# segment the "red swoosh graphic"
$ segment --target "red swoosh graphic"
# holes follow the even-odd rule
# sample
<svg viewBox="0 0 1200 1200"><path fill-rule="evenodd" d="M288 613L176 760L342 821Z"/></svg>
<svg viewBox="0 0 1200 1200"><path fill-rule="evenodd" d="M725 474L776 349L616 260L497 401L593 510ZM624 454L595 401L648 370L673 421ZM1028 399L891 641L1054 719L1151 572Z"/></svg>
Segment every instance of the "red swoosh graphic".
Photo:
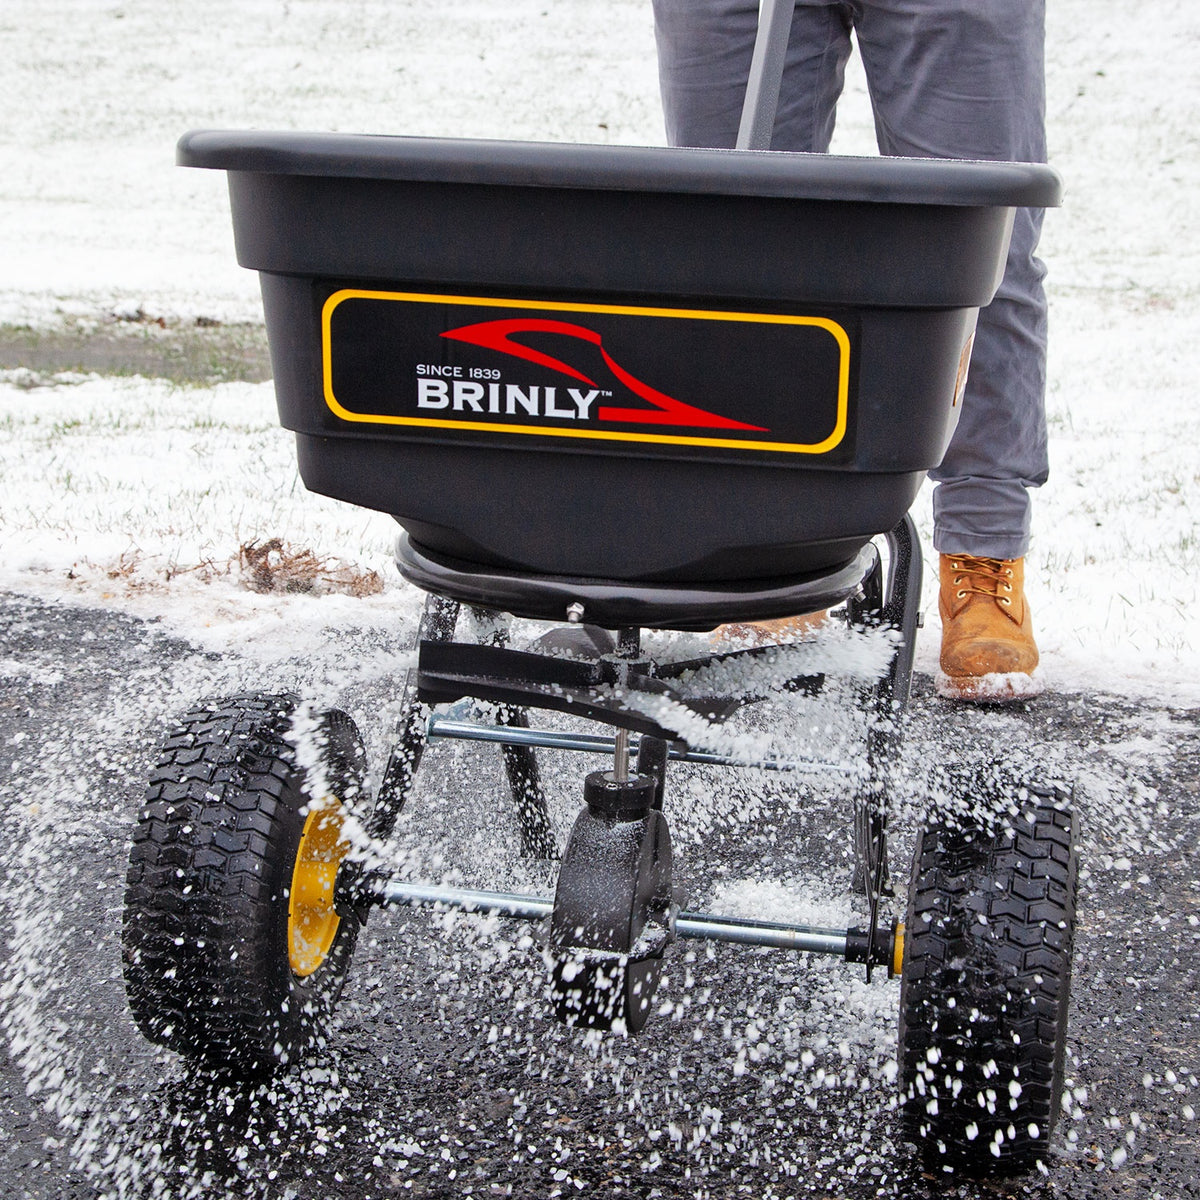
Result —
<svg viewBox="0 0 1200 1200"><path fill-rule="evenodd" d="M670 425L768 432L767 428L736 421L689 405L655 389L631 375L617 364L603 347L601 336L594 331L572 323L545 319L525 318L489 321L445 331L441 336L496 351L543 366L578 380L593 388L599 387L593 380L562 361L511 339L512 335L523 333L551 333L582 340L597 346L607 366L621 383L654 407L648 409L603 407L596 413L601 420L641 424Z"/></svg>

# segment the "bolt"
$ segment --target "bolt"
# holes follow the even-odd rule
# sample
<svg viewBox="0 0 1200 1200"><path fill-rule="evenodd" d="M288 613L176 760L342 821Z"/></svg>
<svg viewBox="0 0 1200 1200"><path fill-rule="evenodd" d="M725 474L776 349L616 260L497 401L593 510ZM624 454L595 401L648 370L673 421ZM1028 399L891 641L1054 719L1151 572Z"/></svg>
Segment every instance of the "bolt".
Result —
<svg viewBox="0 0 1200 1200"><path fill-rule="evenodd" d="M624 783L629 780L629 731L624 728L619 728L616 733L614 749L614 766L613 777L615 782Z"/></svg>
<svg viewBox="0 0 1200 1200"><path fill-rule="evenodd" d="M579 602L574 602L567 606L566 613L568 623L577 624L581 622L585 611L584 605Z"/></svg>

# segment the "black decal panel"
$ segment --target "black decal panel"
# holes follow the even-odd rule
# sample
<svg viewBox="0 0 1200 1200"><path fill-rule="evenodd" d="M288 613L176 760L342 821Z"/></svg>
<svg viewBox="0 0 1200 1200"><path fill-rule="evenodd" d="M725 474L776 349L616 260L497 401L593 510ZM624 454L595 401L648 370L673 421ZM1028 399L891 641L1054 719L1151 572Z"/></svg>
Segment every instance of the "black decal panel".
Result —
<svg viewBox="0 0 1200 1200"><path fill-rule="evenodd" d="M336 421L373 426L373 437L392 430L397 436L504 443L514 439L539 439L548 448L637 453L640 446L690 456L818 455L831 465L849 461L852 451L855 330L845 316L607 305L346 289L331 292L321 310L325 405Z"/></svg>

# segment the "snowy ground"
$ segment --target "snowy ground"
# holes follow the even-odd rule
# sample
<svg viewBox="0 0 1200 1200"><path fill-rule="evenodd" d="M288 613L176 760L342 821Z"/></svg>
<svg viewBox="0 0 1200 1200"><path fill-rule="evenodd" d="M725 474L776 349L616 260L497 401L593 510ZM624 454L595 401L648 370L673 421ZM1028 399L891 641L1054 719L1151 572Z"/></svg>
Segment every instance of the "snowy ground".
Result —
<svg viewBox="0 0 1200 1200"><path fill-rule="evenodd" d="M0 12L4 106L0 129L0 325L78 332L130 327L163 340L195 320L258 321L257 281L235 265L223 178L172 166L174 140L189 127L256 127L638 143L661 142L652 31L646 0L448 0L438 5L386 0L5 0ZM1200 705L1200 637L1192 623L1200 575L1200 416L1193 396L1200 365L1200 8L1191 0L1048 0L1051 159L1067 181L1066 205L1048 216L1043 252L1050 268L1052 482L1038 495L1029 586L1051 691L1123 698L1113 734L1140 766L1165 760ZM343 629L349 646L398 645L412 631L421 599L393 576L390 519L306 494L296 475L290 436L278 430L270 384L181 387L142 378L0 374L0 590L161 618L166 633L230 658L229 679L257 671L274 686L318 668L379 688L369 669L330 648L328 630ZM277 538L327 566L312 594L258 594L248 589L239 548ZM27 793L66 799L85 843L89 800L83 756L92 751L83 727L52 732L58 754L39 763ZM143 762L127 748L144 724L153 664L122 682L115 714L100 769L131 794ZM1099 807L1112 824L1094 833L1109 871L1130 872L1122 845L1148 832L1157 811L1149 793L1116 818L1124 793L1117 783ZM863 83L852 76L834 149L855 154L873 150ZM25 857L39 855L51 890L69 898L73 867L56 857L52 822L35 814ZM0 678L42 688L70 684L0 643ZM163 686L182 703L194 676L224 681L226 667L188 659ZM91 1093L50 1057L41 1060L60 1096L87 1108ZM918 668L932 670L939 632L931 591ZM37 939L17 956L25 987L45 977ZM866 1027L886 1003L852 989L851 1008ZM114 801L112 860L123 855L123 802ZM963 736L1008 737L994 715ZM1130 718L1140 699L1183 711ZM928 497L917 512L928 536ZM1102 794L1101 767L1086 786ZM871 1042L870 1062L889 1053Z"/></svg>

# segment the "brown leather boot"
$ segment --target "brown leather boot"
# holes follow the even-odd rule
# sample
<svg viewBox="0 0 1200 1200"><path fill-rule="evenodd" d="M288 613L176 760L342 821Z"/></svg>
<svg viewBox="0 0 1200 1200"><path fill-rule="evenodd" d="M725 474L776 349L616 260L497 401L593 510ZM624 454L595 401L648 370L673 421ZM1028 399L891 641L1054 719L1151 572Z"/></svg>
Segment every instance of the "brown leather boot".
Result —
<svg viewBox="0 0 1200 1200"><path fill-rule="evenodd" d="M998 703L1034 696L1041 689L1031 677L1039 658L1023 588L1024 560L942 554L940 558L939 611L942 623L941 668L943 673L937 683L938 694L953 699Z"/></svg>

